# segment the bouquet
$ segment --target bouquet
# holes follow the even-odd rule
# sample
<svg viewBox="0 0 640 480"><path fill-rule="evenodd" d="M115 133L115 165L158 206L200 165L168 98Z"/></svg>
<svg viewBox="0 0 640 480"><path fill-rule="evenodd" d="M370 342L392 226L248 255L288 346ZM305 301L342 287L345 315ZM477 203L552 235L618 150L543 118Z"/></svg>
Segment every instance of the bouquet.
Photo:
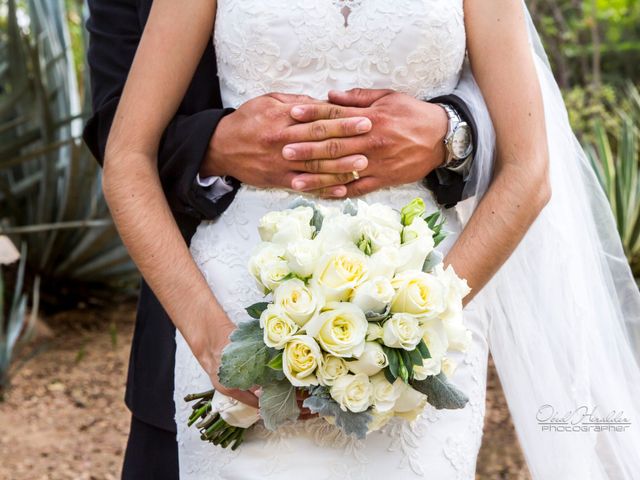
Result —
<svg viewBox="0 0 640 480"><path fill-rule="evenodd" d="M417 197L399 211L382 204L345 201L340 208L322 206L299 197L288 210L268 212L257 226L262 240L249 259L249 271L267 300L247 307L248 320L239 323L223 352L218 378L225 387L245 390L259 386L259 410L212 390L188 396L185 401L196 401L188 425L196 424L203 440L234 449L242 443L244 432L260 419L270 431L299 417L298 395L305 397L302 405L347 433L361 438L385 425L393 416L412 421L430 404L437 409L463 408L469 399L448 381L456 366L447 355L450 350L465 351L472 336L462 323L462 299L470 291L465 280L458 277L451 266L444 268L442 255L435 248L445 237L443 217L439 211L427 215L424 201Z"/></svg>

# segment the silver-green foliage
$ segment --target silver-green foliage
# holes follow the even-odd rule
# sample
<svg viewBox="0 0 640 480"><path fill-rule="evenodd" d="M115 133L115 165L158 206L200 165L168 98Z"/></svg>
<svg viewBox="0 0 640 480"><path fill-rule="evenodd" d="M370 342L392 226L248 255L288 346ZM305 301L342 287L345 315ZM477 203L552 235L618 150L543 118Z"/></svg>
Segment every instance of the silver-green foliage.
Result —
<svg viewBox="0 0 640 480"><path fill-rule="evenodd" d="M620 111L621 121L621 129L617 132L608 132L601 122L596 122L595 131L595 142L591 145L587 145L586 150L599 180L606 193L612 208L625 251L636 278L640 277L640 92L637 87L630 84L627 88L627 96L632 106L626 111Z"/></svg>
<svg viewBox="0 0 640 480"><path fill-rule="evenodd" d="M32 304L30 313L27 312L28 295L24 290L24 281L26 262L26 246L23 246L21 259L18 265L16 278L13 287L13 293L5 291L6 287L3 270L0 265L0 396L9 384L9 369L13 355L20 342L28 339L34 327L37 316L39 291L39 282L37 278L34 284L32 296ZM9 301L5 306L5 299Z"/></svg>
<svg viewBox="0 0 640 480"><path fill-rule="evenodd" d="M1 22L0 47L0 229L13 236L14 240L28 242L30 254L29 267L49 277L96 282L120 281L135 276L135 269L117 235L101 192L101 170L81 140L83 121L89 103L82 102L79 83L72 52L64 0L38 1L32 0L23 5L9 0L7 18ZM84 79L84 90L89 91Z"/></svg>

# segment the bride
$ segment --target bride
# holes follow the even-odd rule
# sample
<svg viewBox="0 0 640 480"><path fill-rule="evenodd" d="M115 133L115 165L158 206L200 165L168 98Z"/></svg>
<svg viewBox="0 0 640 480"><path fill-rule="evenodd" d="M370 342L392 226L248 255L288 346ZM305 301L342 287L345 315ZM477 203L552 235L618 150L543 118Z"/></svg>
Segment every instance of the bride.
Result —
<svg viewBox="0 0 640 480"><path fill-rule="evenodd" d="M627 265L605 199L568 124L566 111L523 3L512 0L272 0L211 0L179 2L155 0L113 123L104 162L104 190L117 227L136 264L176 325L175 397L181 479L244 479L263 478L352 479L403 478L472 479L482 433L487 353L491 349L532 475L544 479L631 479L640 471L638 422L640 375L630 338L640 322L640 297ZM274 432L255 427L238 450L219 449L201 441L196 430L186 428L187 406L181 399L188 392L213 387L247 404L258 405L254 392L224 389L219 383L216 369L234 323L243 320L243 307L259 299L245 266L250 252L257 243L257 221L267 211L285 208L300 194L285 189L262 189L243 185L229 209L216 221L201 223L188 250L171 215L159 181L155 157L163 131L176 110L213 30L224 107L236 107L256 96L272 91L303 94L340 104L342 90L364 86L398 91L420 99L448 93L456 86L478 123L478 148L466 188L469 199L446 213L449 238L443 246L446 261L473 287L464 318L474 337L466 354L447 360L455 383L471 397L466 409L454 411L427 410L414 424L394 422L362 441L346 436L320 418L307 418ZM420 182L375 191L364 198L398 208L418 195L435 205ZM309 121L324 104L299 105L301 114ZM144 179L149 189L133 196L130 178ZM295 155L305 155L299 145L288 145Z"/></svg>

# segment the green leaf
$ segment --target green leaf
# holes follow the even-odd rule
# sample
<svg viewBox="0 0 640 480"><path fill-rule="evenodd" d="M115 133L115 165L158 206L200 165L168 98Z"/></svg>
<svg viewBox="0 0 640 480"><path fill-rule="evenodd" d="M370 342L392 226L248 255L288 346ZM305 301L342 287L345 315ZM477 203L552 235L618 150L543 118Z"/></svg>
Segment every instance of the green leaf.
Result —
<svg viewBox="0 0 640 480"><path fill-rule="evenodd" d="M394 379L398 377L399 373L399 366L400 362L398 353L397 353L396 349L389 347L385 345L381 345L383 350L387 356L389 363L388 367L386 368Z"/></svg>
<svg viewBox="0 0 640 480"><path fill-rule="evenodd" d="M283 368L283 356L282 352L280 352L270 360L267 364L269 368L276 370L282 370Z"/></svg>
<svg viewBox="0 0 640 480"><path fill-rule="evenodd" d="M423 338L421 340L417 346L417 349L421 355L423 359L427 359L432 357L431 356L429 350Z"/></svg>
<svg viewBox="0 0 640 480"><path fill-rule="evenodd" d="M245 309L249 316L255 319L259 319L261 315L267 308L270 303L271 302L259 302L250 306Z"/></svg>
<svg viewBox="0 0 640 480"><path fill-rule="evenodd" d="M413 366L422 366L423 364L423 358L420 352L417 348L407 352L408 355Z"/></svg>
<svg viewBox="0 0 640 480"><path fill-rule="evenodd" d="M408 351L403 349L399 350L403 365L407 372L407 380L404 382L408 382L408 378L413 378L413 367L414 363L412 358ZM404 378L401 372L401 378L405 379Z"/></svg>
<svg viewBox="0 0 640 480"><path fill-rule="evenodd" d="M262 387L262 393L259 399L260 414L264 422L265 426L268 430L275 430L281 425L290 421L295 421L298 417L300 413L296 397L295 387L286 380L270 384Z"/></svg>
<svg viewBox="0 0 640 480"><path fill-rule="evenodd" d="M259 379L263 375L269 360L269 349L263 340L263 333L258 320L249 320L238 324L237 328L233 332L230 337L231 342L225 347L222 353L222 359L219 371L219 380L225 387L246 390L257 384Z"/></svg>
<svg viewBox="0 0 640 480"><path fill-rule="evenodd" d="M459 409L464 408L468 401L468 397L449 382L444 374L440 373L439 375L433 376L429 376L424 380L419 381L414 379L411 383L411 386L418 391L426 395L429 403L437 409Z"/></svg>
<svg viewBox="0 0 640 480"><path fill-rule="evenodd" d="M335 418L335 424L340 428L348 435L353 435L360 439L364 439L368 431L368 425L372 419L372 415L366 411L364 412L356 413L349 411L343 411L334 399L323 395L318 395L312 394L303 401L303 406L307 408L313 413L317 413L322 416L330 416Z"/></svg>

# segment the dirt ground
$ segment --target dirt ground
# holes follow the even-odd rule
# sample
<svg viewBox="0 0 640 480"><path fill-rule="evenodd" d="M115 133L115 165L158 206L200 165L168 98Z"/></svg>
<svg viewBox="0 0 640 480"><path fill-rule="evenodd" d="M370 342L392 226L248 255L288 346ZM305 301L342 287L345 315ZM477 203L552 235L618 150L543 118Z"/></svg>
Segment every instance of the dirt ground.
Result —
<svg viewBox="0 0 640 480"><path fill-rule="evenodd" d="M0 480L67 479L80 480L88 479L103 480L119 478L129 422L129 414L123 403L124 383L133 326L135 304L126 303L108 311L78 310L58 314L45 321L51 331L42 328L34 346L26 350L16 364L11 387L0 406ZM485 429L476 478L481 480L508 479L529 479L494 369L489 376Z"/></svg>

